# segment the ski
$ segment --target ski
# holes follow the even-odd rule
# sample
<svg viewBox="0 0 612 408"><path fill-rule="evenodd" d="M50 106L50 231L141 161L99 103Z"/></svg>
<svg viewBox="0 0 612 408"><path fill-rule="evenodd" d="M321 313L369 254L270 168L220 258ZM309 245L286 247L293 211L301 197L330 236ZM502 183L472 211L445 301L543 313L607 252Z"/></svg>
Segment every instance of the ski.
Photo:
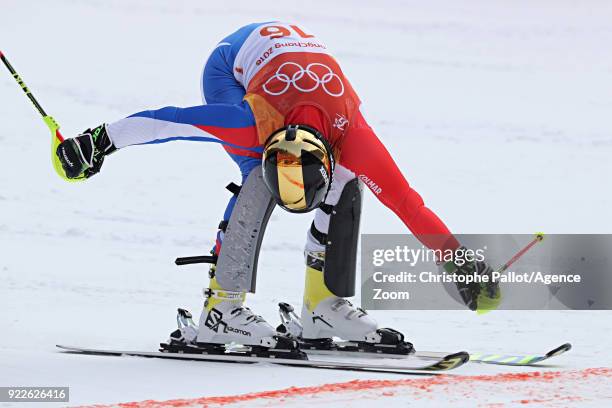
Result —
<svg viewBox="0 0 612 408"><path fill-rule="evenodd" d="M566 343L543 354L516 354L470 353L470 362L478 363L502 365L517 366L530 366L560 355L572 349L571 343ZM327 350L322 350L303 348L302 349L307 355L318 356L332 356L355 355L365 358L381 357L381 354L343 348ZM384 354L385 358L403 359L409 356L414 356L423 359L437 359L449 354L445 352L425 351L417 351L411 355L391 354ZM344 348L344 344L349 342L338 342Z"/></svg>
<svg viewBox="0 0 612 408"><path fill-rule="evenodd" d="M565 353L570 350L573 346L569 343L565 343L543 354L516 354L470 353L470 362L489 364L517 366L530 366L560 355ZM415 354L422 358L431 358L435 359L444 354L445 353L433 352L418 352Z"/></svg>
<svg viewBox="0 0 612 408"><path fill-rule="evenodd" d="M301 338L302 326L293 306L282 301L279 305L279 314L281 323L277 329L278 332L289 336L297 340L301 350L310 356L355 356L361 358L384 358L401 360L412 357L424 359L438 359L452 353L446 352L413 350L412 344L403 341L403 335L392 329L385 329L391 334L395 333L401 336L399 342L387 344L383 343L371 343L352 341L336 341L329 339L305 340ZM515 366L527 366L536 364L569 351L572 347L570 343L566 343L543 354L521 354L517 355L486 353L482 352L470 353L469 362Z"/></svg>
<svg viewBox="0 0 612 408"><path fill-rule="evenodd" d="M384 363L373 363L354 361L344 361L337 359L326 360L296 359L242 355L181 353L140 351L114 350L57 345L55 346L65 352L80 354L111 356L127 356L168 359L201 361L227 363L267 363L279 365L309 368L331 369L370 372L377 372L413 375L435 374L436 372L450 370L461 366L469 360L469 354L461 352L438 357L423 359L416 357L408 357L401 362L391 360Z"/></svg>
<svg viewBox="0 0 612 408"><path fill-rule="evenodd" d="M506 354L482 353L470 353L469 362L513 366L527 366L534 365L569 351L572 347L570 343L566 343L543 354L518 354L514 355ZM445 352L425 351L417 351L409 355L395 354L384 354L373 352L362 351L355 349L346 348L330 349L325 350L301 348L308 356L354 356L362 358L379 358L404 359L411 356L423 359L437 359L449 354Z"/></svg>
<svg viewBox="0 0 612 408"><path fill-rule="evenodd" d="M527 366L536 364L569 351L572 347L570 343L566 343L543 354L519 354L513 355L509 354L479 353L470 353L469 362L478 363L517 366ZM356 355L360 357L367 358L381 357L381 353L374 353L350 348L350 342L338 342L342 346L337 349L326 350L310 349L301 346L302 350L309 356L335 356ZM445 352L425 351L417 351L412 354L407 355L397 354L383 354L384 358L399 359L404 359L411 356L417 357L423 359L437 359L449 354ZM346 343L349 343L347 348Z"/></svg>

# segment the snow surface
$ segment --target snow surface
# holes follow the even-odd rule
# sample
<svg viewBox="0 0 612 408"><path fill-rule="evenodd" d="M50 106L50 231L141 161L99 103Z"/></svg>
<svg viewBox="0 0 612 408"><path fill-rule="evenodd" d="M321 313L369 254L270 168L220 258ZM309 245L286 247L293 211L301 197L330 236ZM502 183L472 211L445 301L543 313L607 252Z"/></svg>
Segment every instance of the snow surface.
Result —
<svg viewBox="0 0 612 408"><path fill-rule="evenodd" d="M0 47L47 110L60 122L66 135L148 108L199 104L199 75L209 51L219 39L243 24L275 18L301 22L329 43L365 104L369 119L413 186L456 233L607 233L612 231L610 179L612 144L612 6L609 2L539 1L406 1L224 2L141 0L39 1L1 0ZM131 349L153 350L173 328L177 305L199 313L207 273L204 266L176 268L171 261L177 256L202 254L212 245L215 229L229 195L223 186L238 179L238 171L218 145L178 143L125 149L107 160L101 174L85 184L65 184L50 170L48 131L12 78L0 67L0 333L0 386L46 385L71 386L71 405L231 395L362 379L397 380L399 376L264 366L233 366L190 362L66 355L54 350L57 343ZM467 312L404 312L371 312L383 324L402 330L420 349L543 352L563 342L573 342L575 349L547 367L521 369L470 364L452 373L459 375L489 374L611 366L612 315L608 312L498 312L479 317ZM284 400L292 406L402 404L489 406L535 404L609 406L612 393L610 377L598 381L551 383L546 386L505 387L483 384L469 388L447 388L420 398L409 392L326 394ZM281 300L300 305L303 275L302 244L310 218L275 211L261 252L258 291L247 301L254 310L276 323L276 304ZM369 194L365 202L362 233L401 233L407 230L390 212Z"/></svg>

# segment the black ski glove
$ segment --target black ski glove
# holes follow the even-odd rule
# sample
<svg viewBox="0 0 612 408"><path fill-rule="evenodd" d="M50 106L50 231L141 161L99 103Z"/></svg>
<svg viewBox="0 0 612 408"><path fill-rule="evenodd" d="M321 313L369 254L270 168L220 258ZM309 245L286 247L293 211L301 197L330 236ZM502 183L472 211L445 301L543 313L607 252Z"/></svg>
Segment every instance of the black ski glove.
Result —
<svg viewBox="0 0 612 408"><path fill-rule="evenodd" d="M473 282L469 284L462 282L457 282L456 286L463 301L470 310L475 311L484 312L492 310L496 308L501 300L501 296L499 288L499 282L493 282L492 278L493 268L483 261L469 261L458 267L454 262L450 261L443 265L447 273L469 275L488 275L489 279L487 283L481 283Z"/></svg>
<svg viewBox="0 0 612 408"><path fill-rule="evenodd" d="M99 172L104 160L105 156L115 151L116 149L109 137L104 124L92 129L88 129L76 137L64 140L57 148L56 153L62 166L67 178L73 179L84 178L88 178Z"/></svg>

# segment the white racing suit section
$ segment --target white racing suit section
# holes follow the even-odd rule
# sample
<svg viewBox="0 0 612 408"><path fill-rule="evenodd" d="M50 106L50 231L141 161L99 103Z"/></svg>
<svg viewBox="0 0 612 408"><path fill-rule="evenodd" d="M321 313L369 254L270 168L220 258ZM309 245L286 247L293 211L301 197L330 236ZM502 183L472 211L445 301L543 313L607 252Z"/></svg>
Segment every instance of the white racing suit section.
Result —
<svg viewBox="0 0 612 408"><path fill-rule="evenodd" d="M341 297L352 297L355 293L356 269L357 250L362 202L362 183L356 178L355 174L341 165L337 165L334 170L331 186L323 205L316 210L315 217L311 228L307 235L307 240L305 251L308 260L308 253L324 253L323 269L325 286L335 295Z"/></svg>
<svg viewBox="0 0 612 408"><path fill-rule="evenodd" d="M262 166L257 166L250 173L240 190L226 229L217 262L215 276L220 286L229 291L254 293L256 288L256 278L258 258L261 244L269 218L275 206L275 202L264 183L262 176Z"/></svg>

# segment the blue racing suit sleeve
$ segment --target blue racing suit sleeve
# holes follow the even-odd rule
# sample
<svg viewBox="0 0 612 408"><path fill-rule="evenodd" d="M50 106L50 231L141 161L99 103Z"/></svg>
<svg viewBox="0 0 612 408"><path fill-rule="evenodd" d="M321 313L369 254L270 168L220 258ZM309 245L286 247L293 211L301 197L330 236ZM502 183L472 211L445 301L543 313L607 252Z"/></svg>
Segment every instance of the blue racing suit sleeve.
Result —
<svg viewBox="0 0 612 408"><path fill-rule="evenodd" d="M185 108L167 107L156 110L149 110L137 113L106 126L110 138L118 149L132 145L155 144L179 140L221 143L231 156L236 155L251 157L260 157L262 149L256 130L254 115L246 101L239 104L211 104Z"/></svg>

